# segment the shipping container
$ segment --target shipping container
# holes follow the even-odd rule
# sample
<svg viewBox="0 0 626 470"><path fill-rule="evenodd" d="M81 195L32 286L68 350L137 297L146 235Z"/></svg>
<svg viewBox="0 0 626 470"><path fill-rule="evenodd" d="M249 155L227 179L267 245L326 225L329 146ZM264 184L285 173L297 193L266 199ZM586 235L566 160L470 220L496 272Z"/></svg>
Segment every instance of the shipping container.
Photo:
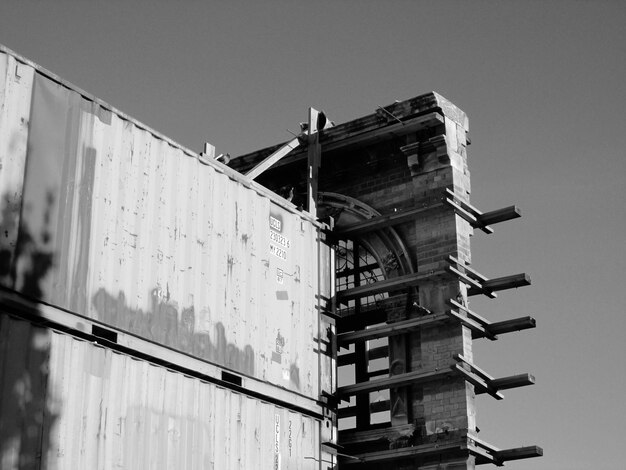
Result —
<svg viewBox="0 0 626 470"><path fill-rule="evenodd" d="M192 152L1 46L0 51L0 285L25 296L93 320L118 331L126 332L306 398L313 409L323 392L334 392L334 364L328 350L332 341L332 327L320 314L330 296L331 256L321 224L282 198L222 164ZM120 366L120 373L129 373L129 361ZM161 380L171 376L160 370Z"/></svg>
<svg viewBox="0 0 626 470"><path fill-rule="evenodd" d="M8 315L6 310L0 310L0 467L4 470L35 468L67 470L102 469L175 469L180 470L203 469L331 469L336 461L324 448L327 422L167 368L83 339Z"/></svg>

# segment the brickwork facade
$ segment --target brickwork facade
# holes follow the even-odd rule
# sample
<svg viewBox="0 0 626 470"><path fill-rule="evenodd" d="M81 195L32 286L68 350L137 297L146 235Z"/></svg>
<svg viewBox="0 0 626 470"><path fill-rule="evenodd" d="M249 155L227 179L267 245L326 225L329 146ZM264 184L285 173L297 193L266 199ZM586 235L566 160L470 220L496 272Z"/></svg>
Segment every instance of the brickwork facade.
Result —
<svg viewBox="0 0 626 470"><path fill-rule="evenodd" d="M445 134L432 138L423 145L405 147L413 178L415 197L413 203L417 205L429 205L442 198L446 188L454 189L455 194L469 200L470 180L467 164L466 142L467 120L459 109L447 107L445 117ZM461 378L424 384L422 391L412 396L412 411L414 417L423 417L426 439L437 439L450 433L475 429L474 387ZM445 270L449 255L470 264L470 239L472 229L469 223L459 217L451 210L430 211L413 223L413 230L406 234L411 238L408 243L415 252L420 271L439 272ZM460 354L472 361L472 333L467 327L457 324L426 326L412 336L419 336L419 348L411 350L411 369L440 370L448 367L454 363L454 356ZM448 275L420 285L419 292L419 305L433 312L442 312L449 308L448 299L457 299L467 304L467 289L465 284ZM466 466L458 468L472 468L471 461ZM420 147L424 147L426 151L420 153Z"/></svg>
<svg viewBox="0 0 626 470"><path fill-rule="evenodd" d="M332 154L328 157L322 170L320 189L348 195L368 204L383 214L418 207L428 207L440 202L447 187L463 198L469 199L470 179L467 163L466 142L467 120L461 111L449 104L445 109L445 121L443 125L377 145L355 150L333 161ZM417 424L423 442L444 440L449 436L453 437L475 428L474 388L461 377L450 377L440 381L391 390L390 408L392 425ZM447 265L448 256L452 256L469 263L471 226L448 208L426 212L416 220L396 227L410 252L410 257L418 272L442 272ZM472 360L472 339L470 330L458 323L425 327L409 335L390 337L389 352L390 375L419 371L434 371L448 369L454 362L454 356L460 354ZM465 285L452 276L442 275L420 285L416 300L419 305L436 314L449 309L448 299L461 299L466 302L467 294ZM473 468L472 458L468 458L450 468ZM408 318L419 314L408 306L401 316ZM396 309L394 320L401 320Z"/></svg>
<svg viewBox="0 0 626 470"><path fill-rule="evenodd" d="M474 226L484 228L476 218L482 214L468 203L471 189L467 158L468 121L464 112L435 92L396 104L321 134L322 164L319 174L320 205L318 215L332 218L343 250L352 246L355 265L347 271L359 273L359 249L370 250L382 271L387 291L364 285L356 273L353 291L366 286L343 305L337 332L368 337L370 329L383 328L388 341L383 348L377 343L355 340L352 352L340 354L337 363L353 366L355 386L338 387L339 398L356 397L347 407L340 408L337 415L346 419L356 416L356 428L339 432L339 443L345 445L344 452L358 458L345 458L342 465L361 468L422 469L470 470L480 463L538 456L543 451L535 446L500 452L476 441L475 391L500 396L490 383L491 379L473 366L472 334L494 338L485 319L483 330L467 307L468 287L493 296L467 276L471 258L470 239ZM296 206L306 192L307 168L303 151L258 177L259 182L277 192L293 193ZM280 147L276 146L242 157L235 167L244 172ZM374 229L349 227L368 220L389 220L399 215L392 223ZM388 389L388 403L370 403L370 390ZM388 369L370 371L369 365L383 357L388 359ZM521 329L535 327L532 318L514 319ZM387 409L389 422L375 422L369 418ZM504 217L496 210L489 220L502 221L512 218L511 211ZM516 386L527 385L535 380L511 376ZM392 332L395 323L413 325L400 333ZM372 302L372 290L389 294ZM394 289L394 278L399 285L405 278L412 281ZM514 327L505 326L500 332L516 331ZM455 274L450 264L459 268Z"/></svg>

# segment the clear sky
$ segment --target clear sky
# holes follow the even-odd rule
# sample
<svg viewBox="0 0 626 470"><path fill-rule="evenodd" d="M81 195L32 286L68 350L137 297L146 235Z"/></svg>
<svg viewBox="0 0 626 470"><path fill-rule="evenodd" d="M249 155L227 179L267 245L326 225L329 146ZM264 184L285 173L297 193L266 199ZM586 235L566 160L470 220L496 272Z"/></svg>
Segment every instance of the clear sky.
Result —
<svg viewBox="0 0 626 470"><path fill-rule="evenodd" d="M478 341L475 348L475 363L497 377L530 371L536 376L537 385L505 392L505 401L479 398L478 422L483 438L502 448L534 444L544 447L545 457L506 464L510 470L617 469L626 466L626 307L626 206L626 2L622 1L298 1L66 1L0 0L0 42L193 150L199 151L206 140L234 156L289 139L310 106L322 109L338 123L374 112L375 107L436 90L468 113L472 143L469 152L474 204L485 211L515 204L522 208L524 218L495 226L495 235L476 234L473 240L473 267L491 277L524 272L531 274L533 286L502 294L493 301L472 300L472 309L493 320L529 315L537 318L538 329L504 335L496 342Z"/></svg>

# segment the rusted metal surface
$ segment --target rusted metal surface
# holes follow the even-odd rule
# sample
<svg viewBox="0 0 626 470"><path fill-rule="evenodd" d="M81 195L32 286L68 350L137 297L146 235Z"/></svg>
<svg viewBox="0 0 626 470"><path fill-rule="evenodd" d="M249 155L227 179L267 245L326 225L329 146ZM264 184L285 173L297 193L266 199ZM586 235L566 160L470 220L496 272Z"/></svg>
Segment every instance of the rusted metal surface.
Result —
<svg viewBox="0 0 626 470"><path fill-rule="evenodd" d="M114 351L109 348L15 318L0 311L0 414L2 418L0 429L0 469L11 470L20 468L73 469L179 469L320 469L320 459L328 460L331 467L333 458L322 449L324 424L318 420L210 383Z"/></svg>
<svg viewBox="0 0 626 470"><path fill-rule="evenodd" d="M327 271L330 266L329 249L321 240L321 226L292 205L219 163L201 161L198 156L102 103L56 79L51 75L0 47L0 214L0 284L30 297L100 321L134 334L316 400L331 385L333 368L322 344L331 332L319 318L319 310L330 295Z"/></svg>

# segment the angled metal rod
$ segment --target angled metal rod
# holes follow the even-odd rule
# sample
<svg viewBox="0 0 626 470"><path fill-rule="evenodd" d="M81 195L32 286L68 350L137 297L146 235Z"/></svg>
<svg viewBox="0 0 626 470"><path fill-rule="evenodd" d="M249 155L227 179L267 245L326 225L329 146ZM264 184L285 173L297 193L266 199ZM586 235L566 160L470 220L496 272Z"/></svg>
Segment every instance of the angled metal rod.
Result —
<svg viewBox="0 0 626 470"><path fill-rule="evenodd" d="M254 179L271 167L277 162L299 146L300 144L299 139L296 137L287 143L262 161L249 171L245 175L251 179Z"/></svg>

